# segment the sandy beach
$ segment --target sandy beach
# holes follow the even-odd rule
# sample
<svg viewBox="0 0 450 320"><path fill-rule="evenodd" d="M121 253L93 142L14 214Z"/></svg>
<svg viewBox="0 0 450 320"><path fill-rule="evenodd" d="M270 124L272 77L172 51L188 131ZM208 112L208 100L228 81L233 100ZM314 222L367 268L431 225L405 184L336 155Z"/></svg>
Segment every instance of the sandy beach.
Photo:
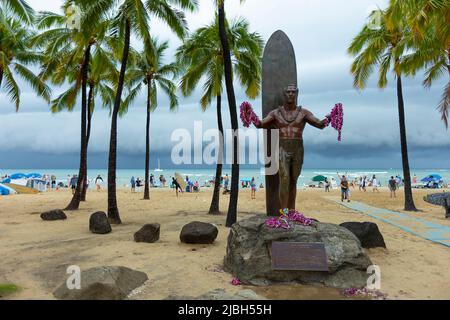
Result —
<svg viewBox="0 0 450 320"><path fill-rule="evenodd" d="M20 287L20 291L4 298L9 299L54 299L52 293L66 278L66 268L70 265L78 265L83 270L93 267L108 265L120 265L148 273L149 280L132 299L163 299L170 295L185 296L197 296L220 287L231 293L243 288L230 285L233 276L220 270L225 252L229 230L225 226L225 214L218 216L207 215L212 191L203 189L199 194L182 194L178 199L172 190L157 190L151 189L151 201L141 201L142 195L122 190L118 193L119 207L123 225L113 227L113 232L106 235L95 235L89 232L88 223L90 214L106 209L107 192L88 192L88 201L81 204L80 210L66 213L69 217L66 221L43 222L38 215L47 210L65 207L71 198L70 191L51 191L35 195L16 195L0 197L0 236L2 244L0 248L0 283L13 283ZM450 299L450 248L420 238L387 224L341 206L326 199L329 195L320 190L309 189L300 191L297 199L297 207L308 216L326 222L338 224L349 221L368 221L377 223L387 245L387 249L370 249L368 253L372 261L380 266L382 274L381 290L390 299ZM338 294L325 289L304 287L300 285L290 285L267 288L245 287L271 299L316 299L339 298ZM192 221L201 221L215 223L219 229L218 238L213 245L188 245L180 243L179 234L183 225ZM390 199L388 190L382 189L380 193L352 191L352 199L378 207L401 211L403 204L402 191L396 199ZM407 214L444 225L450 226L450 221L445 219L443 208L430 205L423 201L423 196L430 191L414 190L416 204L423 212ZM257 192L257 200L251 200L250 191L240 191L238 219L244 219L257 214L263 214L265 208L264 191ZM146 223L161 223L161 238L156 244L135 243L132 235ZM221 196L221 211L226 212L229 196ZM338 191L334 190L330 195L338 197Z"/></svg>

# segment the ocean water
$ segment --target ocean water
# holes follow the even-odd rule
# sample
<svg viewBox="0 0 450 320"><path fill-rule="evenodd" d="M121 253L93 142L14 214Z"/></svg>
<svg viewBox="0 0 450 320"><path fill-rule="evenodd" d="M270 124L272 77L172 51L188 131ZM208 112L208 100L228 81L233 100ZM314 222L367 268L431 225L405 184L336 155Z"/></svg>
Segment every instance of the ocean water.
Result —
<svg viewBox="0 0 450 320"><path fill-rule="evenodd" d="M391 176L402 175L402 169L337 169L333 170L329 169L304 169L298 181L298 188L308 184L314 176L321 175L333 177L339 182L338 175L346 174L351 180L360 176L366 176L370 178L375 175L382 186L386 186ZM176 172L183 176L189 176L191 181L198 181L202 186L207 180L214 180L215 168L205 169L175 168L177 169L163 169L163 171L150 171L157 179L162 173L165 177L169 183ZM55 175L59 181L67 183L69 177L74 174L78 174L78 169L10 169L6 170L0 169L0 176L9 175L16 173L35 173ZM128 187L131 177L139 177L143 180L145 176L145 169L117 169L117 184L118 188ZM418 181L430 174L434 173L442 176L445 182L450 183L450 169L422 169L418 170L412 169L411 174L412 176L416 175ZM265 181L263 172L259 169L240 169L240 179L248 179L255 178L258 186ZM93 181L100 174L104 181L103 185L107 186L107 169L93 169L88 171L88 178ZM227 174L231 177L231 169L227 168L223 170L223 175ZM93 182L90 187L93 187Z"/></svg>

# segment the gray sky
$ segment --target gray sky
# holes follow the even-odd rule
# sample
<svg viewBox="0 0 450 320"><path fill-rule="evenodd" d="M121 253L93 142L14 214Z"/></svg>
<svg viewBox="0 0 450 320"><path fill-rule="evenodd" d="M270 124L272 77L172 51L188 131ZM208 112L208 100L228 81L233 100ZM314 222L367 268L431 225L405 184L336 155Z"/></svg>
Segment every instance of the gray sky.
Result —
<svg viewBox="0 0 450 320"><path fill-rule="evenodd" d="M349 71L351 59L345 52L350 42L364 24L369 8L375 5L385 7L388 0L248 0L241 6L238 0L228 0L227 9L228 19L243 16L249 20L251 30L259 32L266 41L275 30L282 29L290 37L296 52L300 89L299 103L307 107L319 117L325 116L336 102L344 103L345 119L342 144L336 141L336 132L330 128L321 133L310 127L305 130L305 167L315 168L352 167L359 168L372 167L401 168L397 105L395 85L391 78L388 88L380 91L376 86L376 79L372 78L367 89L361 93L352 87L352 77ZM22 85L21 109L19 113L14 113L14 105L7 99L4 88L0 89L0 122L1 126L0 145L0 168L75 168L78 164L80 119L78 107L73 113L50 114L48 106L34 95L26 85ZM417 78L404 80L404 93L407 115L406 119L411 166L418 168L450 167L450 134L445 129L436 110L446 79L436 83L430 91L421 87L422 73ZM198 104L201 88L190 98L181 98L178 113L168 112L167 98L159 97L159 108L152 116L152 159L153 167L157 157L163 162L170 161L170 151L174 144L170 140L172 129L181 127L192 131L194 121L204 121L206 127L216 127L215 106L203 114ZM145 145L145 98L140 97L124 118L119 120L119 168L143 168ZM94 115L89 157L91 167L106 168L110 121L108 112L99 108ZM194 14L187 14L191 31L212 21L215 12L211 0L200 0L200 10ZM170 46L166 59L171 62L175 49L181 43L157 20L153 20L151 32L162 40L169 40ZM44 1L29 0L30 5L37 10L58 11L61 1L55 0ZM225 97L223 109L225 126L229 127L228 110ZM238 104L247 99L241 89L236 86ZM257 99L252 103L257 113L261 114L261 100ZM63 88L55 88L53 94L58 95Z"/></svg>

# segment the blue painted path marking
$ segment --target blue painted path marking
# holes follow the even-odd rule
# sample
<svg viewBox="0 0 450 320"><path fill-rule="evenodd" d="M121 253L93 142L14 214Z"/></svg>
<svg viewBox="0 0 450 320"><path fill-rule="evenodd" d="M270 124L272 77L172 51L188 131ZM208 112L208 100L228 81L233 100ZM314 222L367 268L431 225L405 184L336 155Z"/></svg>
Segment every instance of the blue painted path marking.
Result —
<svg viewBox="0 0 450 320"><path fill-rule="evenodd" d="M344 206L350 209L366 214L371 217L397 227L405 231L424 239L450 247L450 227L431 222L424 219L413 217L406 214L385 209L374 207L357 201L347 202L341 202L340 198L334 197L326 197L326 199Z"/></svg>

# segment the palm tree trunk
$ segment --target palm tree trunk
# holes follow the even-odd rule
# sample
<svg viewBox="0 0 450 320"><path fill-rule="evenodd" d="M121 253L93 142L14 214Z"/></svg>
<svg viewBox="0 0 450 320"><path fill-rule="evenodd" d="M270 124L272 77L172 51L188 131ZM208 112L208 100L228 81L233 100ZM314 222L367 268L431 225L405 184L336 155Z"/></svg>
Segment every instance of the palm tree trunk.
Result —
<svg viewBox="0 0 450 320"><path fill-rule="evenodd" d="M85 178L87 167L87 151L86 128L87 99L86 90L87 92L87 79L90 56L91 44L89 44L86 49L83 61L82 70L82 95L81 118L81 136L80 159L80 163L78 176L78 180L76 190L69 205L64 210L78 210L81 199L81 195L82 187L85 183Z"/></svg>
<svg viewBox="0 0 450 320"><path fill-rule="evenodd" d="M149 173L150 151L150 126L151 104L151 98L150 100L151 92L151 79L148 79L147 87L148 91L147 96L147 107L146 128L146 145L145 166L145 179L144 196L144 200L148 200L150 199L149 190Z"/></svg>
<svg viewBox="0 0 450 320"><path fill-rule="evenodd" d="M87 128L87 132L86 136L87 140L87 147L89 144L90 137L91 131L91 127L93 112L92 108L94 101L94 85L92 84L90 84L89 91L88 109Z"/></svg>
<svg viewBox="0 0 450 320"><path fill-rule="evenodd" d="M233 136L233 157L232 168L231 191L230 199L226 222L226 227L231 227L237 220L237 208L239 188L239 173L238 152L239 148L238 143L238 122L236 101L233 84L232 67L231 57L225 22L225 13L224 4L225 0L219 1L218 9L219 17L219 31L224 57L224 70L227 93Z"/></svg>
<svg viewBox="0 0 450 320"><path fill-rule="evenodd" d="M86 156L88 153L88 149L91 131L92 114L92 106L94 97L94 86L91 82L89 85L88 101L87 108L87 123L86 144ZM86 201L86 196L88 184L87 175L87 155L86 157L86 168L83 187L81 195L81 201Z"/></svg>
<svg viewBox="0 0 450 320"><path fill-rule="evenodd" d="M130 36L131 32L130 21L127 19L125 23L125 39L119 79L116 96L111 119L111 125L110 142L108 166L108 218L110 223L115 224L121 224L120 216L117 204L116 189L116 176L117 154L117 119L120 106L128 58L130 45Z"/></svg>
<svg viewBox="0 0 450 320"><path fill-rule="evenodd" d="M404 178L405 207L405 211L417 211L414 202L412 194L411 181L410 169L409 164L407 144L406 130L405 117L404 104L402 88L402 82L401 75L398 75L397 80L398 111L399 113L400 136L401 144L402 161Z"/></svg>
<svg viewBox="0 0 450 320"><path fill-rule="evenodd" d="M222 120L221 109L221 95L217 95L217 116L218 128L220 133L219 140L219 147L217 163L216 167L215 182L213 195L209 211L209 214L220 214L220 209L219 205L220 201L220 182L222 174L223 160L224 136L223 132L224 132Z"/></svg>
<svg viewBox="0 0 450 320"><path fill-rule="evenodd" d="M2 69L0 69L0 88L1 88L3 76L4 73Z"/></svg>

